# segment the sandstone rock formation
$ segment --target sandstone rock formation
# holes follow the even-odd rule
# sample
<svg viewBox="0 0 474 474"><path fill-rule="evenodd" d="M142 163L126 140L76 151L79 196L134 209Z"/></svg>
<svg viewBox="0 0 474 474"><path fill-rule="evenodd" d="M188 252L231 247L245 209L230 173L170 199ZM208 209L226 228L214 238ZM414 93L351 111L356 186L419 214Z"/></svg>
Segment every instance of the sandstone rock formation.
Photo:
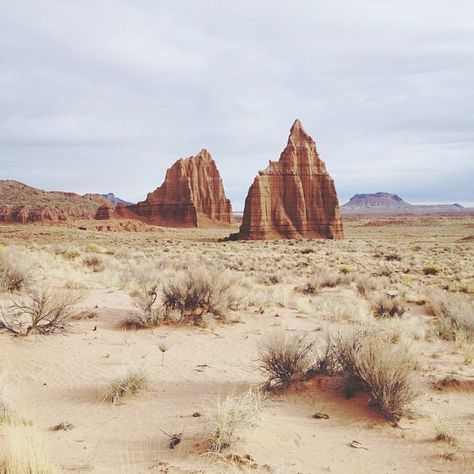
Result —
<svg viewBox="0 0 474 474"><path fill-rule="evenodd" d="M102 204L107 204L107 200L98 194L89 194L82 196L69 192L45 191L31 187L14 180L2 180L0 184L0 223L19 223L23 224L37 222L62 222L71 219L92 219L95 215L98 207Z"/></svg>
<svg viewBox="0 0 474 474"><path fill-rule="evenodd" d="M115 212L122 217L130 218L135 217L149 224L171 227L209 227L232 224L232 211L230 201L226 198L221 178L215 163L208 151L203 149L197 155L187 158L177 160L167 171L163 184L154 191L148 194L146 200L130 206L117 206Z"/></svg>
<svg viewBox="0 0 474 474"><path fill-rule="evenodd" d="M270 161L269 166L258 174L250 188L246 200L242 224L239 233L230 237L236 239L256 240L290 238L325 238L338 239L343 237L343 227L334 182L326 170L324 162L320 159L314 141L304 130L299 120L296 120L292 126L287 145L277 162Z"/></svg>

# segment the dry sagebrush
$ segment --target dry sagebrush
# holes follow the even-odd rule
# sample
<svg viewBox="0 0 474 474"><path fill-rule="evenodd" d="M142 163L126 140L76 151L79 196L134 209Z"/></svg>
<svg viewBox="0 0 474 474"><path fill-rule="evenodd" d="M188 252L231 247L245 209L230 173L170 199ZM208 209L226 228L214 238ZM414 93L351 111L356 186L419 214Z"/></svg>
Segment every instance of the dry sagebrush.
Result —
<svg viewBox="0 0 474 474"><path fill-rule="evenodd" d="M22 336L26 336L30 334L51 334L55 332L64 330L74 311L74 306L83 298L84 294L80 292L65 290L59 290L46 287L38 289L32 289L23 297L13 300L10 305L5 308L0 307L0 330L5 330L15 335Z"/></svg>
<svg viewBox="0 0 474 474"><path fill-rule="evenodd" d="M260 371L264 374L267 379L264 386L265 390L285 390L294 382L301 379L310 367L313 343L307 341L305 337L295 335L288 338L283 330L278 330L269 335L261 344L258 361Z"/></svg>
<svg viewBox="0 0 474 474"><path fill-rule="evenodd" d="M344 387L347 395L352 396L358 391L368 391L372 397L372 405L378 407L387 418L395 422L399 421L401 417L410 413L410 406L419 393L414 380L414 373L417 363L415 355L403 344L395 343L388 337L375 328L357 330L347 335L337 335L329 336L325 351L318 361L318 371L329 375L342 374L344 378Z"/></svg>

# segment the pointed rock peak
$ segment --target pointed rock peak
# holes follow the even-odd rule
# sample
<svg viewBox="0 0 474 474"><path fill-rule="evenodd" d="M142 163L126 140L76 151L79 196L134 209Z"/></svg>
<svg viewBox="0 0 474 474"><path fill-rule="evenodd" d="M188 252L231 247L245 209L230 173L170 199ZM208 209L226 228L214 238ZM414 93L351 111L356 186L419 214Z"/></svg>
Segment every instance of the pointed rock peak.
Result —
<svg viewBox="0 0 474 474"><path fill-rule="evenodd" d="M297 142L302 141L312 141L311 137L307 134L302 125L302 124L299 119L296 119L293 124L291 128L289 137L289 141Z"/></svg>
<svg viewBox="0 0 474 474"><path fill-rule="evenodd" d="M197 155L194 156L198 157L211 158L211 155L209 151L205 148L204 149L203 147Z"/></svg>

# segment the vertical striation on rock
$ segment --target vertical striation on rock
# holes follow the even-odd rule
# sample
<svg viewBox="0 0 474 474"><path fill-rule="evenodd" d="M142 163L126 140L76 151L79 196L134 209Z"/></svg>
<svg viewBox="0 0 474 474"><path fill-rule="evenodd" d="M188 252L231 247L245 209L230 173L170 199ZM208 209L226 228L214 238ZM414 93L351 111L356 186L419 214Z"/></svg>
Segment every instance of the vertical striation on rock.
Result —
<svg viewBox="0 0 474 474"><path fill-rule="evenodd" d="M234 239L251 240L309 238L323 238L338 239L343 238L343 226L334 181L326 170L324 162L320 158L314 141L304 130L299 120L296 120L291 128L287 145L281 154L279 161L271 161L268 167L256 176L246 198L243 220L239 233L232 235Z"/></svg>
<svg viewBox="0 0 474 474"><path fill-rule="evenodd" d="M163 184L154 191L148 194L146 200L130 206L117 206L116 212L123 216L130 217L130 213L150 224L172 227L210 227L223 224L227 225L232 223L232 210L230 201L226 197L220 175L216 165L209 152L203 148L197 155L177 160L167 171Z"/></svg>

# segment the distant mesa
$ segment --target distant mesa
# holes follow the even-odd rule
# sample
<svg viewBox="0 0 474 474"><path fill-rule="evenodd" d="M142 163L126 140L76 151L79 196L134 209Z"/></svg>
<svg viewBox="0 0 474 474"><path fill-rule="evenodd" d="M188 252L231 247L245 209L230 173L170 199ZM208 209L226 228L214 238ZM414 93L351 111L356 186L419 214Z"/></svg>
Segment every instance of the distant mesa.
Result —
<svg viewBox="0 0 474 474"><path fill-rule="evenodd" d="M209 152L203 148L197 155L177 160L167 171L163 184L154 191L148 194L145 200L129 206L117 205L111 217L132 218L139 219L146 223L166 227L214 227L227 226L232 223L232 209L230 201L225 194L223 184L217 167Z"/></svg>
<svg viewBox="0 0 474 474"><path fill-rule="evenodd" d="M343 239L343 226L334 181L326 170L324 162L320 158L314 141L305 131L297 119L292 126L286 147L281 154L278 162L272 160L266 169L259 172L249 190L246 200L242 224L238 233L232 235L230 239L258 240L273 239L317 238Z"/></svg>
<svg viewBox="0 0 474 474"><path fill-rule="evenodd" d="M459 204L444 204L422 205L410 204L397 195L384 192L379 192L371 194L357 194L351 197L349 201L340 207L343 215L360 214L420 214L443 213L462 212L465 208Z"/></svg>
<svg viewBox="0 0 474 474"><path fill-rule="evenodd" d="M100 205L105 205L108 201L99 194L87 194L83 196L70 192L44 191L13 180L0 180L0 223L18 223L23 224L39 222L62 222L70 220L92 219Z"/></svg>
<svg viewBox="0 0 474 474"><path fill-rule="evenodd" d="M133 203L123 200L116 196L115 195L114 193L109 193L101 195L108 201L115 206L115 205L119 204L128 205L132 205Z"/></svg>

